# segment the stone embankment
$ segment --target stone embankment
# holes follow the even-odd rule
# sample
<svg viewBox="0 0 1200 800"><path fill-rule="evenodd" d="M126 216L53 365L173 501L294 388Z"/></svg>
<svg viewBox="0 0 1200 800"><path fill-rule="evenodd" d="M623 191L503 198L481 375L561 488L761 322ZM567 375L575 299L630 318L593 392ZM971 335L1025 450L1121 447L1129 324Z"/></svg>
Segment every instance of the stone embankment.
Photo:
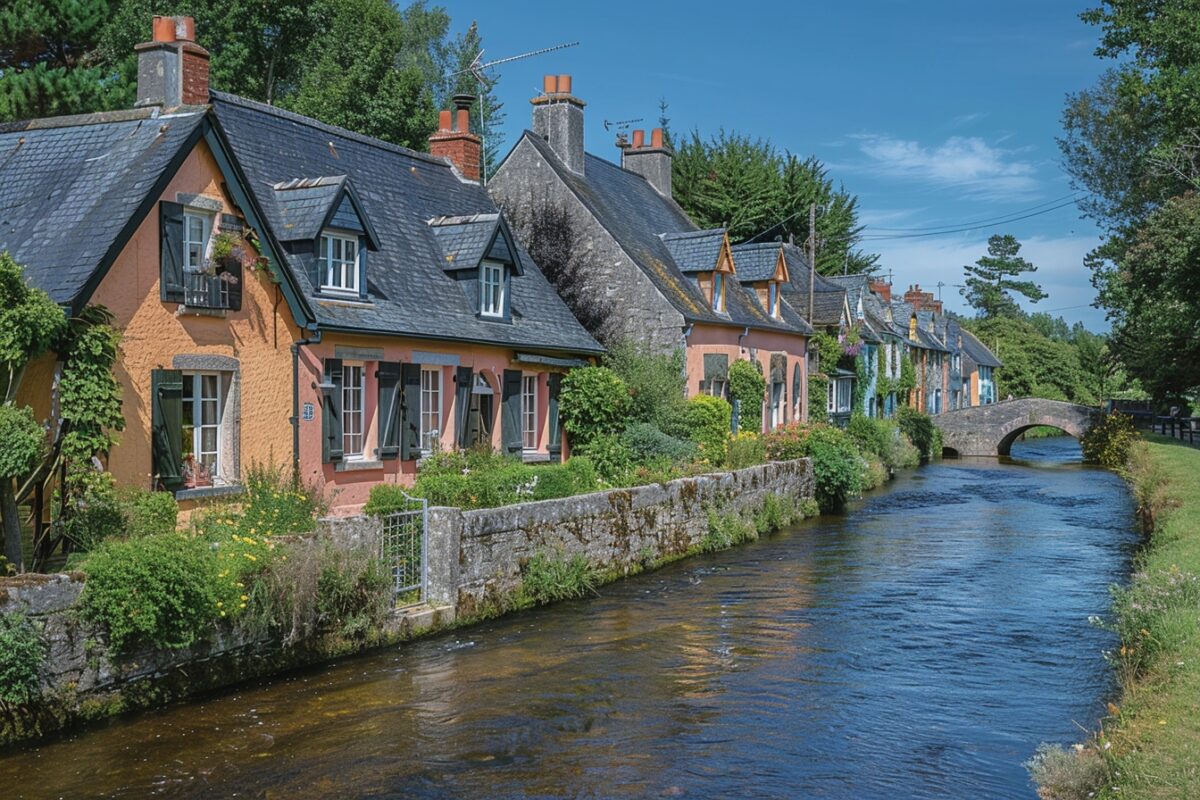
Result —
<svg viewBox="0 0 1200 800"><path fill-rule="evenodd" d="M687 555L702 547L713 514L752 517L772 496L793 508L813 499L814 489L811 462L806 459L675 480L671 482L485 510L430 508L428 518L428 578L425 604L395 611L380 630L352 646L359 649L391 643L509 608L508 601L520 591L523 568L535 554L561 559L582 556L595 571L614 577ZM91 719L163 704L198 692L255 679L348 652L345 642L303 641L286 646L273 631L252 632L235 626L219 629L203 644L181 650L148 650L116 658L107 653L105 632L81 619L75 611L85 581L82 573L0 578L0 614L23 614L37 626L46 645L38 702L0 714L0 743L32 738ZM323 519L319 533L308 540L312 546L333 545L363 552L377 552L381 526L376 518Z"/></svg>

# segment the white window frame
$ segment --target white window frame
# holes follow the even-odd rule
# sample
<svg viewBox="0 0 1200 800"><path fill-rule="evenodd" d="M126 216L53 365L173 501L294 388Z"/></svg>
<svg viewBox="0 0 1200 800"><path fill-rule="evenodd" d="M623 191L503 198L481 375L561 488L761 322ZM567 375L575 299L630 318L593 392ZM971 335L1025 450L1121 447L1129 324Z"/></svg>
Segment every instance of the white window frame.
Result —
<svg viewBox="0 0 1200 800"><path fill-rule="evenodd" d="M321 257L324 261L324 268L320 276L321 290L326 291L358 295L360 290L359 279L361 252L361 243L359 237L327 231L321 234L319 242ZM346 246L352 246L354 250L353 258L348 261L345 257ZM342 258L334 259L335 244L340 244L342 249Z"/></svg>
<svg viewBox="0 0 1200 800"><path fill-rule="evenodd" d="M366 440L367 436L365 407L366 391L366 369L362 362L343 363L342 372L342 440L344 460L361 460L365 458ZM357 377L356 381L351 377Z"/></svg>
<svg viewBox="0 0 1200 800"><path fill-rule="evenodd" d="M723 379L714 379L710 381L708 394L713 397L716 397L724 399L727 393L727 380Z"/></svg>
<svg viewBox="0 0 1200 800"><path fill-rule="evenodd" d="M480 287L480 315L490 317L503 317L506 305L506 290L505 269L504 265L493 261L485 260L481 262L479 279Z"/></svg>
<svg viewBox="0 0 1200 800"><path fill-rule="evenodd" d="M185 272L200 272L206 269L208 258L208 248L212 230L213 214L189 208L184 210L183 217L183 268ZM198 222L201 228L199 242L193 236L193 224ZM197 252L193 255L193 246Z"/></svg>
<svg viewBox="0 0 1200 800"><path fill-rule="evenodd" d="M442 437L443 413L443 369L437 366L421 366L421 398L420 431L422 453L427 454L433 451L434 442Z"/></svg>
<svg viewBox="0 0 1200 800"><path fill-rule="evenodd" d="M528 451L536 451L539 431L538 424L538 391L539 385L538 374L522 374L521 404L521 417L523 450Z"/></svg>
<svg viewBox="0 0 1200 800"><path fill-rule="evenodd" d="M184 397L182 401L185 406L191 405L192 433L191 454L196 462L203 464L205 456L212 455L212 460L209 471L215 485L221 473L222 465L221 453L224 429L223 423L224 403L224 377L222 373L214 371L185 371L182 375L185 386L190 383L192 392L191 398ZM215 423L203 423L203 404L207 402L213 402L215 406ZM203 432L209 429L215 430L215 450L210 451L203 449ZM215 378L215 397L208 397L204 395L205 378ZM188 418L185 412L184 419Z"/></svg>
<svg viewBox="0 0 1200 800"><path fill-rule="evenodd" d="M724 295L725 295L725 278L724 274L718 271L713 273L712 284L713 297L712 300L712 310L718 312L723 312L725 309Z"/></svg>

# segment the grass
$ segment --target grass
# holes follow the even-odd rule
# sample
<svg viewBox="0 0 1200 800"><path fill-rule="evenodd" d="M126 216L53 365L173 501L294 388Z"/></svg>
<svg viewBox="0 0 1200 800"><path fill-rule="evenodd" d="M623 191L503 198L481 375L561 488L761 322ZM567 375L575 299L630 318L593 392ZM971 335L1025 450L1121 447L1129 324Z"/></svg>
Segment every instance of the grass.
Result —
<svg viewBox="0 0 1200 800"><path fill-rule="evenodd" d="M1121 635L1121 646L1110 656L1122 685L1121 705L1110 705L1101 729L1079 754L1079 763L1062 758L1043 759L1044 768L1032 767L1044 800L1073 800L1077 798L1200 798L1200 451L1161 436L1146 436L1149 444L1141 465L1132 459L1129 477L1140 503L1153 502L1154 529L1138 558L1129 588L1115 591L1113 626ZM1102 761L1104 782L1088 789L1069 780L1089 758Z"/></svg>

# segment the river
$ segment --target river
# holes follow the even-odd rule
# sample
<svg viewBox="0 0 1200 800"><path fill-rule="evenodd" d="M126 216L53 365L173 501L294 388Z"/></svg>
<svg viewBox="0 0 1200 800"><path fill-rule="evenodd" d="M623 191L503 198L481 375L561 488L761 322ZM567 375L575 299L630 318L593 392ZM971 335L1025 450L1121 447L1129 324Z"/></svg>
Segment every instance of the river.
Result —
<svg viewBox="0 0 1200 800"><path fill-rule="evenodd" d="M1079 447L1070 439L1044 439L1013 446L1014 462L969 459L936 463L902 475L838 517L821 517L748 545L603 587L597 597L536 610L108 724L0 758L3 797L517 798L522 797L1034 798L1023 763L1041 741L1073 742L1098 719L1113 686L1102 652L1114 639L1087 621L1108 608L1108 585L1125 580L1136 538L1129 496L1117 476L1079 465Z"/></svg>

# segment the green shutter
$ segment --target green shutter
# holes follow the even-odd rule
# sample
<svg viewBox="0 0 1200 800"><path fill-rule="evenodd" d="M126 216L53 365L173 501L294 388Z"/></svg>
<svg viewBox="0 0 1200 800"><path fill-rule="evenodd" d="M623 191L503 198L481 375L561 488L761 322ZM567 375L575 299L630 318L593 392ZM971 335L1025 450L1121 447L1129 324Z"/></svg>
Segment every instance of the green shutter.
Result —
<svg viewBox="0 0 1200 800"><path fill-rule="evenodd" d="M185 297L183 269L184 259L184 206L178 203L163 201L159 203L160 213L160 298L166 302L183 302Z"/></svg>
<svg viewBox="0 0 1200 800"><path fill-rule="evenodd" d="M341 359L331 358L324 360L324 369L323 384L330 388L323 389L322 408L323 463L331 463L341 461L344 451L342 419L343 363Z"/></svg>
<svg viewBox="0 0 1200 800"><path fill-rule="evenodd" d="M367 282L367 269L368 251L366 247L366 237L359 237L357 251L358 277L359 298L365 301L368 297Z"/></svg>
<svg viewBox="0 0 1200 800"><path fill-rule="evenodd" d="M503 374L503 388L501 413L502 419L502 440L505 453L520 453L523 449L523 438L521 424L521 387L522 373L518 370L505 370Z"/></svg>
<svg viewBox="0 0 1200 800"><path fill-rule="evenodd" d="M400 397L401 377L401 364L397 362L380 362L377 370L378 394L378 410L379 458L387 460L398 458L400 454L401 410L403 405Z"/></svg>
<svg viewBox="0 0 1200 800"><path fill-rule="evenodd" d="M550 373L548 377L548 413L549 419L548 450L553 461L561 461L561 455L562 433L559 402L561 387L562 375L558 373Z"/></svg>
<svg viewBox="0 0 1200 800"><path fill-rule="evenodd" d="M458 367L456 370L455 407L456 431L458 439L458 447L465 449L471 445L470 432L470 409L474 376L471 367Z"/></svg>
<svg viewBox="0 0 1200 800"><path fill-rule="evenodd" d="M401 400L402 408L400 438L400 454L403 461L419 458L421 451L420 431L421 387L421 370L419 364L406 363L401 365Z"/></svg>
<svg viewBox="0 0 1200 800"><path fill-rule="evenodd" d="M182 484L182 402L183 376L179 370L152 370L152 468L158 485L170 490L178 489Z"/></svg>
<svg viewBox="0 0 1200 800"><path fill-rule="evenodd" d="M238 311L242 308L242 300L243 290L242 286L244 271L240 258L230 258L225 263L222 270L223 274L222 278L228 286L229 310Z"/></svg>

